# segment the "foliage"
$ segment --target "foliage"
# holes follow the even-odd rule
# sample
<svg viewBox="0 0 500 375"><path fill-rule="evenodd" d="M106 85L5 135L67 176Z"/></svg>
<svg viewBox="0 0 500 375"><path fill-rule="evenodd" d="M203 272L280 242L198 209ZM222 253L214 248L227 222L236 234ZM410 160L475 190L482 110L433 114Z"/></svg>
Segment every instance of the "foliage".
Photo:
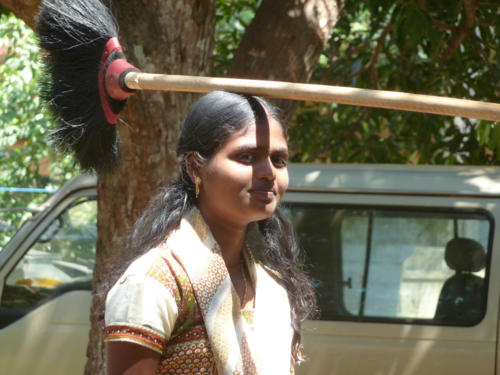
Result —
<svg viewBox="0 0 500 375"><path fill-rule="evenodd" d="M326 84L439 95L496 102L500 96L499 75L500 8L492 2L480 2L473 0L434 2L422 0L404 0L398 1L370 0L361 2L348 2L315 72L313 80ZM319 161L369 163L470 164L499 164L500 128L490 122L415 113L328 104L303 103L299 108L290 132L293 161Z"/></svg>
<svg viewBox="0 0 500 375"><path fill-rule="evenodd" d="M476 100L497 101L500 96L499 75L500 8L492 2L472 0L433 2L426 0L368 0L360 2L347 2L334 32L313 76L313 81L327 84L471 98ZM490 122L378 109L306 102L300 104L290 130L292 160L303 162L406 163L433 164L499 164L500 128ZM54 155L46 140L52 121L39 99L37 81L40 75L39 52L35 36L22 22L0 8L0 159L0 186L48 187L57 185L78 172L69 158ZM214 75L224 76L237 47L261 0L217 0L217 29L215 37ZM25 206L34 199L35 204L45 198L0 192L2 207ZM40 161L51 160L50 176L42 176ZM3 225L12 226L13 219Z"/></svg>
<svg viewBox="0 0 500 375"><path fill-rule="evenodd" d="M226 75L228 66L233 57L246 28L253 19L256 10L260 4L262 0L216 0L216 23L214 59L214 73L217 77Z"/></svg>
<svg viewBox="0 0 500 375"><path fill-rule="evenodd" d="M39 94L38 79L42 73L39 58L40 54L36 37L31 29L13 15L4 11L0 15L0 158L2 162L0 166L0 186L44 188L58 186L65 180L78 173L71 160L54 154L46 138L54 122L43 107ZM4 192L0 191L1 208L24 207L37 204L46 199L46 194L32 194ZM0 249L9 235L4 230L12 231L28 214L4 214L0 215L0 223L4 231L0 230ZM46 163L50 171L48 176L43 170Z"/></svg>

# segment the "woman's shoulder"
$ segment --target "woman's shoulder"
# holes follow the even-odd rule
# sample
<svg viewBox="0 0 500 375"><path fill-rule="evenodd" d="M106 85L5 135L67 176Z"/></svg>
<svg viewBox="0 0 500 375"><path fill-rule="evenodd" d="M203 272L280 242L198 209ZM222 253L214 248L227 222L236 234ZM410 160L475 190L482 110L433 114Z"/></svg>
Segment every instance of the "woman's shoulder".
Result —
<svg viewBox="0 0 500 375"><path fill-rule="evenodd" d="M164 266L166 260L172 257L172 256L168 248L160 245L147 251L143 254L138 257L131 262L124 274L137 275L147 275L152 268L156 268Z"/></svg>
<svg viewBox="0 0 500 375"><path fill-rule="evenodd" d="M121 275L120 280L128 280L132 279L136 282L140 282L144 280L148 283L151 281L159 283L171 290L172 294L176 294L176 290L178 285L177 281L179 274L183 272L183 270L167 246L161 245L149 250L134 260L128 267L125 272Z"/></svg>

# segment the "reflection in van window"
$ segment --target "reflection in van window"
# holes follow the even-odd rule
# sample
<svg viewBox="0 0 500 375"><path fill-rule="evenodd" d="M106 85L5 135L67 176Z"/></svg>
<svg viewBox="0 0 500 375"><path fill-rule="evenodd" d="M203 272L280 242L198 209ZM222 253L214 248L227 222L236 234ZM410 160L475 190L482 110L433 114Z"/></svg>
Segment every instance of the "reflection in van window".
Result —
<svg viewBox="0 0 500 375"><path fill-rule="evenodd" d="M464 326L476 325L484 315L486 303L487 258L492 227L489 217L482 212L461 210L432 210L413 208L399 209L389 208L353 207L306 204L293 204L287 210L299 235L300 241L307 254L307 264L316 281L322 320L393 321Z"/></svg>
<svg viewBox="0 0 500 375"><path fill-rule="evenodd" d="M95 257L97 234L97 203L95 197L90 198L83 198L74 202L61 213L56 219L52 221L24 255L7 277L3 289L0 306L0 328L4 327L25 315L36 307L66 292L77 290L91 290L92 275L95 261Z"/></svg>

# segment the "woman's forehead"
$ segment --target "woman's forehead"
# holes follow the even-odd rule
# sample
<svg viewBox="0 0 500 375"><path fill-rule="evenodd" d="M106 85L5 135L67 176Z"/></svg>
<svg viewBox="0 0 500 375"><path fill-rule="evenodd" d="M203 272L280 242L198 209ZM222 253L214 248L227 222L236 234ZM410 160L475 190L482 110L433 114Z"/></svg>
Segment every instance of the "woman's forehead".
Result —
<svg viewBox="0 0 500 375"><path fill-rule="evenodd" d="M248 124L233 134L228 138L226 143L245 143L254 144L260 147L268 147L272 144L278 144L282 147L287 144L284 129L280 122L268 115L266 121L259 121L258 123L252 122Z"/></svg>

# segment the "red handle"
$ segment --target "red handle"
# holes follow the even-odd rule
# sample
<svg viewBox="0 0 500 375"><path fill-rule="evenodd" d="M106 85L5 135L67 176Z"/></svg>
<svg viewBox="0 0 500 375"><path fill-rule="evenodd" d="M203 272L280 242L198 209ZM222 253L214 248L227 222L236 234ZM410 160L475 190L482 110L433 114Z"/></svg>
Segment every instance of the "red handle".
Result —
<svg viewBox="0 0 500 375"><path fill-rule="evenodd" d="M124 83L125 74L131 71L139 72L139 70L125 60L122 48L117 38L113 37L106 44L101 59L98 77L98 83L101 105L107 121L110 124L115 124L119 116L120 110L114 111L112 107L111 100L121 102L125 100L137 91L128 89Z"/></svg>

